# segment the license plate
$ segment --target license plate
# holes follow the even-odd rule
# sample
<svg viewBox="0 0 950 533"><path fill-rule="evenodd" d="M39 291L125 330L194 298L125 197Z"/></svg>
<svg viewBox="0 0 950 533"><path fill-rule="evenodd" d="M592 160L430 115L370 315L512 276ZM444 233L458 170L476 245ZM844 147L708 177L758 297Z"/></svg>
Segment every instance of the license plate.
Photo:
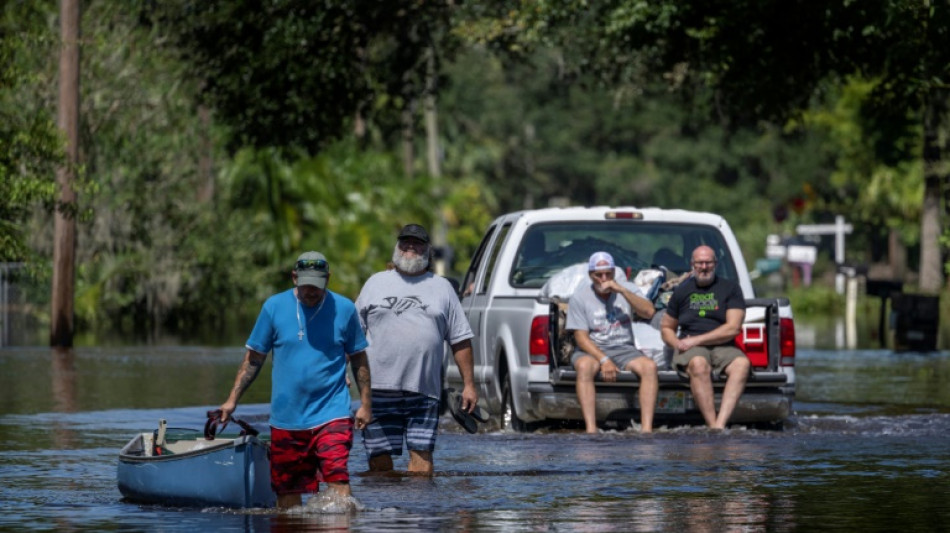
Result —
<svg viewBox="0 0 950 533"><path fill-rule="evenodd" d="M686 391L659 391L657 401L656 413L685 413L686 409Z"/></svg>

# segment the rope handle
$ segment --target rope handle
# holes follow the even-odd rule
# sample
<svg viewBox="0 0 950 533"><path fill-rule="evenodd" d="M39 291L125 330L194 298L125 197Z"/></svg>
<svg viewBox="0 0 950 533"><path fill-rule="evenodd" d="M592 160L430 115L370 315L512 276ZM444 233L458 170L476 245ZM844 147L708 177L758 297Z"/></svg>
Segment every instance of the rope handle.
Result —
<svg viewBox="0 0 950 533"><path fill-rule="evenodd" d="M204 435L207 440L213 440L218 432L223 431L229 422L221 422L222 412L220 409L207 411L207 415L208 419L205 424ZM242 429L240 433L241 436L249 435L252 436L258 436L259 432L246 422L238 419L232 416L229 421L233 421L239 425Z"/></svg>

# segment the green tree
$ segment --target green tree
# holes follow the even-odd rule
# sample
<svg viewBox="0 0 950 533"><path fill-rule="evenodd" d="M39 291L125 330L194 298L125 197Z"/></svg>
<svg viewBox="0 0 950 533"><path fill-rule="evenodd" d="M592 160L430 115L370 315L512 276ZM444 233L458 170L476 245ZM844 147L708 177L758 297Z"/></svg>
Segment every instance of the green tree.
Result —
<svg viewBox="0 0 950 533"><path fill-rule="evenodd" d="M922 213L921 199L924 193L923 166L920 158L919 145L915 143L917 158L912 160L905 157L882 158L875 146L881 143L882 133L873 122L862 118L862 107L866 105L878 82L851 78L830 99L829 105L818 105L804 115L803 122L810 128L818 128L827 130L837 156L836 167L825 187L826 191L822 196L822 208L834 212L850 212L849 216L888 233L891 248L889 252L892 270L897 277L903 277L905 251L903 246L918 244L920 237L920 225L907 222L911 220L920 220ZM906 126L919 132L921 124L912 122Z"/></svg>
<svg viewBox="0 0 950 533"><path fill-rule="evenodd" d="M476 179L460 177L446 199L437 196L434 178L423 175L405 181L398 159L390 154L359 150L354 141L340 141L316 156L284 160L275 149L242 151L224 174L222 185L222 213L229 213L231 217L249 221L248 228L256 237L248 239L260 265L269 265L270 282L262 288L265 292L286 283L289 268L302 249L322 251L331 262L333 275L332 289L354 298L364 281L374 272L384 269L391 258L398 228L414 221L430 228L444 212L432 206L447 205L451 241L462 249L475 248L481 235L470 230L485 228L491 218L485 207L490 201Z"/></svg>
<svg viewBox="0 0 950 533"><path fill-rule="evenodd" d="M233 161L224 147L237 138L225 126L221 113L206 114L198 99L200 88L176 50L164 46L169 30L146 3L131 11L124 2L102 1L85 5L82 68L81 122L83 174L89 185L79 196L80 232L78 240L76 314L80 331L108 331L123 338L151 339L167 329L192 339L199 330L224 331L253 318L264 296L287 285L287 269L301 248L325 249L333 257L335 288L352 296L367 275L385 266L396 229L407 220L430 224L438 217L448 216L450 240L458 230L461 248L474 247L489 216L483 207L486 192L474 176L458 168L448 174L458 185L438 194L432 181L425 176L409 181L388 151L324 143L327 153L316 159L288 144L278 151L269 148L237 150ZM4 6L4 32L16 27L20 41L3 39L3 51L16 59L16 70L4 70L3 112L14 118L0 125L12 133L2 141L22 142L32 115L46 122L52 147L59 149L49 111L55 108L55 6L31 3L31 18L22 16ZM21 142L4 153L18 172L47 165L32 183L1 177L10 209L23 217L42 196L23 196L21 185L30 185L51 199L54 158L26 152ZM27 234L39 266L50 256L50 211L37 211Z"/></svg>
<svg viewBox="0 0 950 533"><path fill-rule="evenodd" d="M27 224L33 209L38 205L52 206L55 195L55 167L62 159L62 145L53 119L48 110L52 101L42 98L50 93L30 90L37 85L51 86L52 80L48 73L54 68L49 58L55 49L55 32L51 32L47 22L48 10L32 3L4 2L0 8L0 262L30 260L31 254L27 239ZM38 63L46 68L35 68Z"/></svg>
<svg viewBox="0 0 950 533"><path fill-rule="evenodd" d="M536 51L521 51L515 58L476 47L459 55L459 60L446 69L452 82L441 95L448 117L445 128L449 149L447 161L461 161L485 175L487 184L497 193L501 211L544 206L554 202L590 205L603 203L707 210L723 213L735 227L752 260L760 253L767 234L781 229L772 221L773 207L786 205L810 183L820 182L830 171L834 160L824 146L824 135L815 131L799 130L790 132L764 122L754 127L730 127L713 118L704 108L713 99L709 92L689 105L661 84L645 84L636 91L628 87L602 87L593 77L582 73L566 74L559 48L538 47ZM462 149L477 146L468 153Z"/></svg>
<svg viewBox="0 0 950 533"><path fill-rule="evenodd" d="M155 6L151 19L164 26L188 67L189 76L202 82L201 94L233 132L227 144L233 152L244 146L304 150L313 154L355 128L354 120L393 109L397 113L380 116L379 125L401 131L399 111L424 92L424 57L440 35L444 35L451 2L367 2L333 1L316 4L306 0L280 0L263 3L243 0L177 0Z"/></svg>
<svg viewBox="0 0 950 533"><path fill-rule="evenodd" d="M510 7L473 6L468 9L470 20L459 29L469 40L488 44L510 55L521 56L525 50L553 43L566 50L564 72L587 73L610 86L638 90L650 80L663 81L682 95L704 98L710 88L715 92L705 109L731 129L765 120L782 124L810 107L828 87L844 84L851 74L878 81L861 111L862 118L875 132L875 155L883 164L892 166L901 161L923 160L924 176L921 217L921 288L935 291L940 285L941 256L938 240L948 173L944 155L948 127L946 78L950 67L950 11L946 3L927 0L894 0L874 3L839 1L829 3L732 1L698 2L665 1L648 3L626 0L589 3L582 0L563 0Z"/></svg>

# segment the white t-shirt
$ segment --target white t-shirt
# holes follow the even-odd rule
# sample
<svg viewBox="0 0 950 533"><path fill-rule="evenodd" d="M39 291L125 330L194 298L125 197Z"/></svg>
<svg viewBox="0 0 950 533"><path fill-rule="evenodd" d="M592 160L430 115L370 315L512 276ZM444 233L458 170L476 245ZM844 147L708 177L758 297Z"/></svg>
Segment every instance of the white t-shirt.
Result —
<svg viewBox="0 0 950 533"><path fill-rule="evenodd" d="M405 276L394 270L388 270L373 275L364 285L355 303L369 346L366 350L371 371L371 387L375 390L410 391L424 394L433 398L440 398L442 389L442 368L446 341L451 345L473 337L473 333L456 294L449 281L430 272L417 276Z"/></svg>
<svg viewBox="0 0 950 533"><path fill-rule="evenodd" d="M592 282L577 287L570 299L565 329L587 331L592 341L603 349L635 346L632 324L633 311L629 303L621 294L611 293L605 302L593 290ZM625 282L621 284L635 295L643 297L642 291L635 285Z"/></svg>

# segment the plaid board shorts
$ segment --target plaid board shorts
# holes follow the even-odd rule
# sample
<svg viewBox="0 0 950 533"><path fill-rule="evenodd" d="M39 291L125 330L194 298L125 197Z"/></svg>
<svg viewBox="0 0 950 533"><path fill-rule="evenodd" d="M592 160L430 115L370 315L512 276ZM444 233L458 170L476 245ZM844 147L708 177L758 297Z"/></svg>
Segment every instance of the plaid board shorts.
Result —
<svg viewBox="0 0 950 533"><path fill-rule="evenodd" d="M434 451L439 419L439 400L419 393L404 391L372 391L372 411L374 420L363 430L363 441L369 458L380 455L402 455L403 436L408 450L429 452Z"/></svg>
<svg viewBox="0 0 950 533"><path fill-rule="evenodd" d="M353 421L349 418L335 420L309 430L288 430L272 427L270 455L271 469L271 484L275 494L317 493L320 482L349 482L348 459L353 440Z"/></svg>

